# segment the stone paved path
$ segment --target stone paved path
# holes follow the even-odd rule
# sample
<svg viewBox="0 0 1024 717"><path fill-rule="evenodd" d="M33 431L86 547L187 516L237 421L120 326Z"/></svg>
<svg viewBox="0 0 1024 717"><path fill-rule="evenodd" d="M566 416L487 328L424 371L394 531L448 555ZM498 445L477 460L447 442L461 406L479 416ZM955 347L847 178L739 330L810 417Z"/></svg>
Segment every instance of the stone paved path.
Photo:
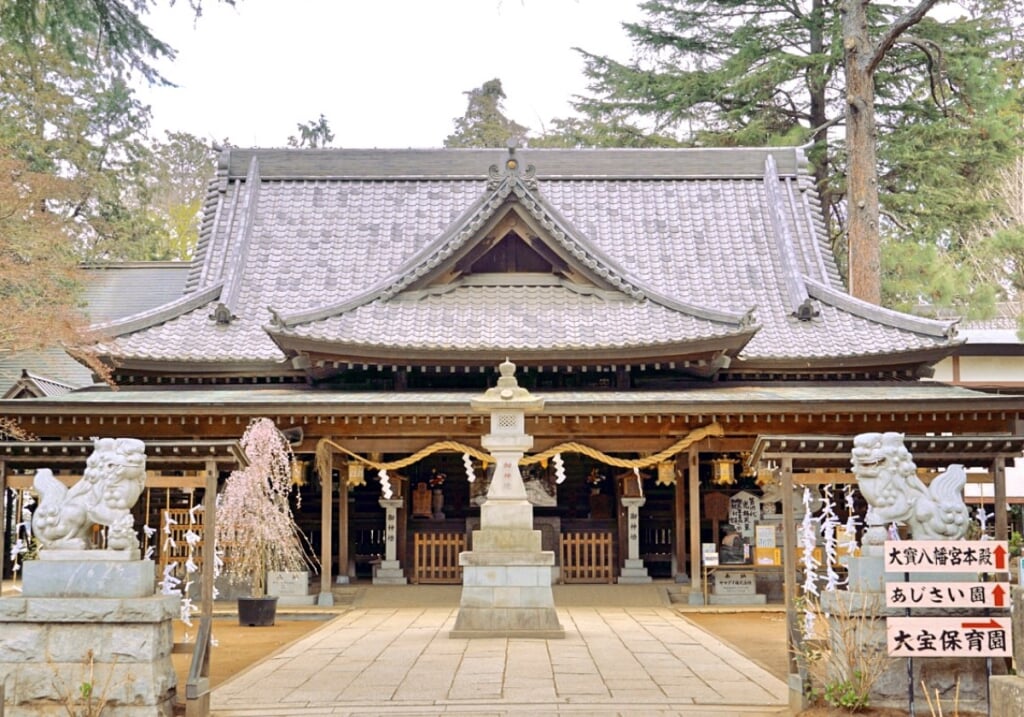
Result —
<svg viewBox="0 0 1024 717"><path fill-rule="evenodd" d="M789 714L785 684L669 607L628 607L577 606L557 608L566 636L563 640L499 639L450 639L458 608L447 606L416 607L354 607L292 645L216 688L212 695L213 714L219 717L421 715L660 715L760 716Z"/></svg>

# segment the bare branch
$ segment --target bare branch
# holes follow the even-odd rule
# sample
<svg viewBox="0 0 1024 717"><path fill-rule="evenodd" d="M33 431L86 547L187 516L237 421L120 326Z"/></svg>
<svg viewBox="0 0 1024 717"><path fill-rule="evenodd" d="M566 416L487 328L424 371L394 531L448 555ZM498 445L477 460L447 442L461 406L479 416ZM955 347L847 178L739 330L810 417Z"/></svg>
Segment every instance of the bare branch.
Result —
<svg viewBox="0 0 1024 717"><path fill-rule="evenodd" d="M939 0L921 0L918 4L905 14L895 20L878 40L874 46L873 52L868 61L867 67L868 73L873 73L879 64L896 41L904 32L921 21Z"/></svg>

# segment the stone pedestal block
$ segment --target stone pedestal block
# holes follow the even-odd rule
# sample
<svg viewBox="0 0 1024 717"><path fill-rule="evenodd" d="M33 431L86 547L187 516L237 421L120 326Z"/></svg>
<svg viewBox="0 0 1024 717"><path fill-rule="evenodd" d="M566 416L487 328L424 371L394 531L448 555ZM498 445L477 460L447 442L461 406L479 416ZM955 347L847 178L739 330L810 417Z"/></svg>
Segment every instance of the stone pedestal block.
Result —
<svg viewBox="0 0 1024 717"><path fill-rule="evenodd" d="M829 630L834 650L844 651L846 643L838 636L853 633L857 636L853 649L860 655L887 652L886 617L903 615L903 610L885 608L884 592L835 591L821 593L821 608L829 614ZM924 701L922 684L926 685L934 700L937 692L942 703L952 703L959 694L959 708L963 711L986 712L988 684L986 657L922 657L912 660L912 670L915 701ZM871 688L869 702L873 707L906 708L908 703L908 673L906 657L889 657L884 670ZM947 610L928 610L932 616L962 615L976 618L976 613ZM992 659L993 674L1006 674L1005 663L1000 659ZM850 663L855 665L858 658L854 655Z"/></svg>
<svg viewBox="0 0 1024 717"><path fill-rule="evenodd" d="M173 620L179 615L179 597L152 595L145 597L126 598L21 596L0 598L0 683L6 686L5 717L48 717L68 714L64 700L79 695L81 685L91 680L94 698L107 700L104 717L137 717L172 716L177 679L171 657L173 642Z"/></svg>
<svg viewBox="0 0 1024 717"><path fill-rule="evenodd" d="M616 582L623 584L641 584L653 582L648 570L641 559L627 559Z"/></svg>
<svg viewBox="0 0 1024 717"><path fill-rule="evenodd" d="M457 638L500 637L563 638L564 632L555 610L551 584L551 568L554 564L554 555L551 551L490 553L473 551L460 554L460 563L463 567L463 586L458 616L450 637Z"/></svg>
<svg viewBox="0 0 1024 717"><path fill-rule="evenodd" d="M309 571L267 571L266 595L278 597L278 606L288 606L315 605L317 596L309 591Z"/></svg>
<svg viewBox="0 0 1024 717"><path fill-rule="evenodd" d="M990 677L990 715L1024 715L1024 678L1016 675L1004 675Z"/></svg>
<svg viewBox="0 0 1024 717"><path fill-rule="evenodd" d="M153 560L100 560L93 558L93 554L111 554L119 551L58 551L62 554L59 560L53 556L54 551L41 551L41 555L51 554L45 559L24 561L22 595L28 597L134 598L152 596L155 589L155 569Z"/></svg>
<svg viewBox="0 0 1024 717"><path fill-rule="evenodd" d="M372 581L374 584L403 585L407 584L407 579L404 575L404 572L398 560L382 560L379 566L375 569Z"/></svg>

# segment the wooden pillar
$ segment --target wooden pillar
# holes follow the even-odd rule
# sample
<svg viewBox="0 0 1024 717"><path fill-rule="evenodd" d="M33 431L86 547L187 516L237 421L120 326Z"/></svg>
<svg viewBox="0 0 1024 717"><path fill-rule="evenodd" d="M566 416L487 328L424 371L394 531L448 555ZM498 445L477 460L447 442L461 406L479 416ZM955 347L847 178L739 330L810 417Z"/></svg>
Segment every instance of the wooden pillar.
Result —
<svg viewBox="0 0 1024 717"><path fill-rule="evenodd" d="M995 457L991 467L994 484L994 526L995 532L994 536L996 540L1009 540L1008 517L1008 510L1006 488L1006 475L1005 464L1006 460L1004 456L1000 455Z"/></svg>
<svg viewBox="0 0 1024 717"><path fill-rule="evenodd" d="M334 605L332 588L333 580L332 532L333 522L333 458L331 462L332 469L326 471L326 475L320 475L321 489L321 554L320 559L321 569L320 592L318 599L318 605Z"/></svg>
<svg viewBox="0 0 1024 717"><path fill-rule="evenodd" d="M631 377L629 372L625 366L618 366L616 369L616 390L627 390L631 388Z"/></svg>
<svg viewBox="0 0 1024 717"><path fill-rule="evenodd" d="M203 519L204 549L202 569L201 612L201 618L212 619L213 612L215 571L213 551L215 545L216 531L216 504L218 469L216 462L208 459L205 463L205 481L203 505Z"/></svg>
<svg viewBox="0 0 1024 717"><path fill-rule="evenodd" d="M793 464L791 456L781 458L782 503L783 523L782 564L784 584L784 602L786 609L787 650L790 674L798 674L799 668L796 659L796 643L795 638L798 627L795 602L796 594L796 567L794 563L796 543L796 536L794 520L793 489Z"/></svg>
<svg viewBox="0 0 1024 717"><path fill-rule="evenodd" d="M349 547L348 480L346 471L343 475L339 473L338 499L338 518L337 522L338 532L337 540L338 568L338 583L348 583ZM334 464L332 459L332 468Z"/></svg>
<svg viewBox="0 0 1024 717"><path fill-rule="evenodd" d="M703 604L703 579L700 562L701 551L700 522L699 508L700 504L699 495L699 452L695 447L691 447L688 452L686 477L688 485L689 501L690 538L691 576L690 604Z"/></svg>
<svg viewBox="0 0 1024 717"><path fill-rule="evenodd" d="M673 468L676 474L676 480L674 486L674 545L676 570L674 576L675 582L688 585L691 581L687 566L687 518L686 514L687 504L687 488L682 478L687 472L678 470L678 461L674 461ZM700 568L693 568L695 573Z"/></svg>
<svg viewBox="0 0 1024 717"><path fill-rule="evenodd" d="M627 554L628 544L628 513L625 507L621 502L624 492L623 488L624 482L616 475L613 479L615 485L613 509L616 521L618 550L617 555L618 559L615 568L616 572L620 574L630 556Z"/></svg>
<svg viewBox="0 0 1024 717"><path fill-rule="evenodd" d="M0 460L0 515L0 548L0 597L3 593L3 585L2 581L4 560L7 559L7 548L5 542L8 529L7 520L7 486L6 465L5 461ZM12 516L14 524L18 523L18 516ZM0 694L0 704L2 704L2 694Z"/></svg>

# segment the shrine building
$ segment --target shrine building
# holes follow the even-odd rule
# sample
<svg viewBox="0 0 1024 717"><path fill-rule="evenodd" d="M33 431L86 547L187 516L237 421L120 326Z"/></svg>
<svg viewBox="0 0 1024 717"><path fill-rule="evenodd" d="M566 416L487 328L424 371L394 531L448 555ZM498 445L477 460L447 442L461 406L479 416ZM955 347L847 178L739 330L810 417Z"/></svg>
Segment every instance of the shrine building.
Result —
<svg viewBox="0 0 1024 717"><path fill-rule="evenodd" d="M232 466L230 445L254 417L270 417L292 441L302 529L322 556L322 585L371 579L385 551L381 471L400 498L397 556L409 583L461 582L457 557L478 519L488 474L479 443L490 419L471 410L471 401L495 383L499 363L513 361L519 385L545 400L543 412L525 418L535 446L521 465L545 548L556 552L556 582L617 582L633 532L647 576L701 587L701 544L717 543L727 523L752 540L758 525L782 525L795 500L789 486L848 485L851 437L870 431L902 431L923 478L951 463L964 463L1004 501L990 529L1006 538L1005 467L1024 449L1024 396L963 388L932 379L933 367L961 347L955 322L926 319L865 303L847 293L825 228L823 210L802 148L706 149L433 149L427 150L225 149L206 198L200 240L179 297L152 309L98 326L96 351L117 384L0 402L0 412L37 440L0 444L0 486L24 487L33 468L80 472L91 436L132 436L182 460L154 478L142 507L151 526L197 503L204 470L223 478ZM643 496L638 526L628 526L622 498Z"/></svg>

